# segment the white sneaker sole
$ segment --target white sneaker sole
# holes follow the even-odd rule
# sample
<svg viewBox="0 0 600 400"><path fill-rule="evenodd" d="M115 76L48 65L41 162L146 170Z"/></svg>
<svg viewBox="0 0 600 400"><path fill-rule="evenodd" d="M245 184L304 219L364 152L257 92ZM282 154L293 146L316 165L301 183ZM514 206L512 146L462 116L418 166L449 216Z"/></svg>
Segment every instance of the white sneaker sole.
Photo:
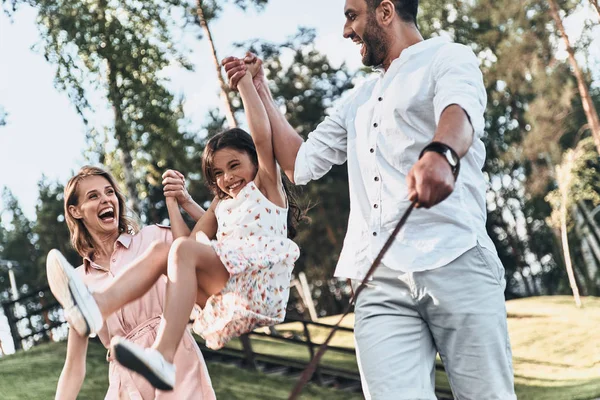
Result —
<svg viewBox="0 0 600 400"><path fill-rule="evenodd" d="M70 325L82 336L86 336L92 333L97 333L102 327L103 322L99 309L92 299L88 289L73 268L58 250L52 249L48 254L46 262L48 283L53 294L57 300L62 306L65 312L65 318Z"/></svg>
<svg viewBox="0 0 600 400"><path fill-rule="evenodd" d="M111 343L112 353L116 360L123 366L141 375L153 385L157 389L164 391L169 391L173 390L174 383L174 379L170 379L161 371L156 369L148 362L145 351L137 346L130 343L118 337L114 337Z"/></svg>

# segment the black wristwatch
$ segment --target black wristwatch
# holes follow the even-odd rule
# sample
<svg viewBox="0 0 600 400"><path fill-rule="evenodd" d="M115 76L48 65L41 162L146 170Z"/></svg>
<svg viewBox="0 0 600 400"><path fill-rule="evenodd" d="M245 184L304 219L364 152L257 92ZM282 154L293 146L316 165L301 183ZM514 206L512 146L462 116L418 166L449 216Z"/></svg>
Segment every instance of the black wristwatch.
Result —
<svg viewBox="0 0 600 400"><path fill-rule="evenodd" d="M449 146L441 142L434 141L428 144L421 152L419 156L419 160L427 152L431 151L436 152L444 156L450 166L455 179L456 180L458 176L460 168L460 159L457 153Z"/></svg>

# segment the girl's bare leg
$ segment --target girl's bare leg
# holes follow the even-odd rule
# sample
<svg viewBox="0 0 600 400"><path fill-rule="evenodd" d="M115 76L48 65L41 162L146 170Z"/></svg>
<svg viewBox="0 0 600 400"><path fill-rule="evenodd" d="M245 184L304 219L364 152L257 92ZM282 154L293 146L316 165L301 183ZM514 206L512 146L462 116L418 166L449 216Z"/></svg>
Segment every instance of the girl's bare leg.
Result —
<svg viewBox="0 0 600 400"><path fill-rule="evenodd" d="M179 238L173 244L169 253L168 266L168 281L165 301L164 322L160 327L155 341L152 347L158 350L168 362L173 362L174 356L185 330L192 310L199 294L203 297L218 293L225 285L230 275L210 245L203 244L188 238Z"/></svg>
<svg viewBox="0 0 600 400"><path fill-rule="evenodd" d="M161 276L167 272L167 262L170 245L163 242L155 242L139 257L130 264L116 279L99 291L97 291L92 294L95 299L104 319L125 305L137 299L145 294Z"/></svg>

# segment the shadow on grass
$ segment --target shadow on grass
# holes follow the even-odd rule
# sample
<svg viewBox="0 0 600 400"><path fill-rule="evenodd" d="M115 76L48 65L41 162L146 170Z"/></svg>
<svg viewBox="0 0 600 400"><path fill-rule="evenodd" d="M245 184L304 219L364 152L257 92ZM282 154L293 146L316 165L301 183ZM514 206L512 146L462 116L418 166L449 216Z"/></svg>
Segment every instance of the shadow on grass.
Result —
<svg viewBox="0 0 600 400"><path fill-rule="evenodd" d="M531 383L524 384L522 383L516 383L515 388L519 400L587 400L596 399L600 394L600 381L596 379L584 380L575 383L571 382L562 384L552 380L552 386L538 385Z"/></svg>

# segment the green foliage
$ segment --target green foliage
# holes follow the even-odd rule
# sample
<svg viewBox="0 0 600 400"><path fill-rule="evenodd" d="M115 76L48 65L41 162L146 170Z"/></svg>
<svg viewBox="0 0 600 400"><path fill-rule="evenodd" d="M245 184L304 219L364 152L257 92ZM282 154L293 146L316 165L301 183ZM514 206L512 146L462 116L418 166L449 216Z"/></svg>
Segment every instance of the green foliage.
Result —
<svg viewBox="0 0 600 400"><path fill-rule="evenodd" d="M35 268L36 256L35 248L33 244L34 241L33 224L23 213L22 209L18 201L8 189L4 188L2 195L3 211L3 220L4 228L0 229L0 259L13 261L18 264L15 268L15 275L19 291L25 284L25 287L32 282L37 274L37 269ZM2 299L7 297L6 290L10 289L10 283L8 279L8 275L2 270L0 277L0 293L5 292L1 295Z"/></svg>
<svg viewBox="0 0 600 400"><path fill-rule="evenodd" d="M141 212L140 202L153 197L152 189L161 180L160 176L166 167L185 169L196 148L192 135L179 130L179 122L183 117L180 104L166 88L167 79L160 74L167 66L176 65L185 68L191 68L172 38L177 13L185 11L185 4L177 0L167 0L145 4L135 1L107 2L62 1L39 1L35 3L38 10L38 21L42 35L44 56L57 67L55 82L57 88L67 93L76 109L87 123L90 114L95 112L90 99L92 90L104 93L113 113L113 124L108 126L108 132L99 132L91 126L88 134L100 154L99 158L110 168L114 167L117 177L124 183L130 197L130 206L136 211Z"/></svg>
<svg viewBox="0 0 600 400"><path fill-rule="evenodd" d="M81 256L79 256L70 244L70 234L65 220L64 211L64 186L57 182L49 182L43 177L38 183L38 191L39 198L36 207L36 215L35 224L32 230L35 237L34 243L35 247L36 261L35 260L36 272L32 285L39 287L47 284L45 269L46 254L53 248L57 248L73 265L77 265L81 264Z"/></svg>
<svg viewBox="0 0 600 400"><path fill-rule="evenodd" d="M569 149L564 154L562 163L557 168L557 175L559 179L558 187L547 195L546 199L552 207L552 214L549 222L556 227L560 227L560 219L561 207L565 207L568 211L576 204L581 201L585 201L590 203L594 207L600 204L600 184L598 178L600 171L600 157L597 152L593 138L589 137L580 141L575 149ZM567 203L563 205L564 199L567 199Z"/></svg>

